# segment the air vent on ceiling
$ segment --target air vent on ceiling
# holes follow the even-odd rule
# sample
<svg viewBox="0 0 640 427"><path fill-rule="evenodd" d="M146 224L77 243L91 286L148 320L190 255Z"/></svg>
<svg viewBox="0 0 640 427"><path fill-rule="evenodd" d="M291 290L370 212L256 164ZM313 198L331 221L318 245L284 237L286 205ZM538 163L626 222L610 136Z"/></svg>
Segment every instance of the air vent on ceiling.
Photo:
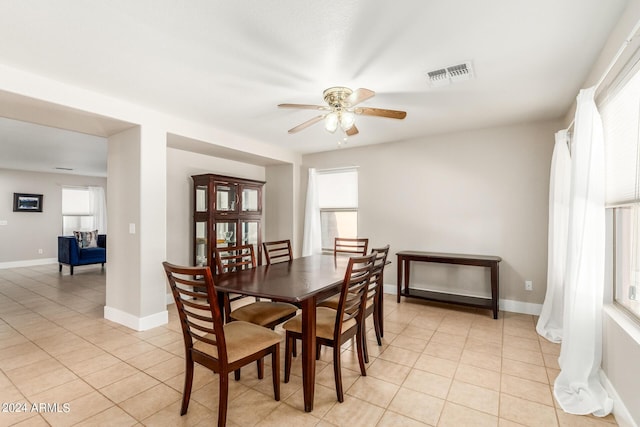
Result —
<svg viewBox="0 0 640 427"><path fill-rule="evenodd" d="M470 61L464 63L426 72L430 87L439 87L447 85L453 82L457 82L471 79L474 75L472 65Z"/></svg>

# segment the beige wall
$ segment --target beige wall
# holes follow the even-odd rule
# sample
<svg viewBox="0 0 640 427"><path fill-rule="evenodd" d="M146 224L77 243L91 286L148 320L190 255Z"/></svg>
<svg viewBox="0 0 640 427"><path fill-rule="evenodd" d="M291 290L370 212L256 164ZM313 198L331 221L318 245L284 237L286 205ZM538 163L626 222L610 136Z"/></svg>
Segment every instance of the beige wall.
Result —
<svg viewBox="0 0 640 427"><path fill-rule="evenodd" d="M139 170L140 160L140 127L136 127L109 137L108 144L108 183L107 200L109 240L107 247L108 266L106 300L106 307L114 307L133 316L140 316L141 297L140 256L140 240L137 234L129 233L129 224L140 225L140 174Z"/></svg>
<svg viewBox="0 0 640 427"><path fill-rule="evenodd" d="M7 221L7 225L0 225L0 263L9 262L15 262L57 258L57 236L62 233L61 194L61 186L101 186L106 189L107 182L105 178L53 173L45 173L0 169L0 221ZM29 213L13 212L13 192L43 194L43 213ZM43 253L39 254L38 249L42 249Z"/></svg>
<svg viewBox="0 0 640 427"><path fill-rule="evenodd" d="M357 148L357 138L365 137L365 133L352 139L352 148L304 156L302 165L321 169L348 166L359 166L359 235L369 238L372 246L390 244L392 254L400 250L414 250L495 255L503 257L500 267L500 298L527 303L542 304L546 287L548 201L549 171L555 131L559 130L560 122L553 121L472 131L425 138L418 140ZM456 291L471 294L489 294L488 273L479 268L424 264L415 266L413 279L416 286L427 286L433 289L448 289L453 281L461 284ZM388 284L396 284L395 256L385 279ZM524 280L533 280L534 291L524 291Z"/></svg>

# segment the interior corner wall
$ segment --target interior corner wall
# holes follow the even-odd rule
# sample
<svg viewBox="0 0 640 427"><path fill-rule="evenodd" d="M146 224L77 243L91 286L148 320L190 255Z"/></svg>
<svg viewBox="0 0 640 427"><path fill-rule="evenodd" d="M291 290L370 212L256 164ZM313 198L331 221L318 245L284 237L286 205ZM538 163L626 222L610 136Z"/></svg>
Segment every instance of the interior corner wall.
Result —
<svg viewBox="0 0 640 427"><path fill-rule="evenodd" d="M268 201L265 206L265 240L270 241L289 239L294 243L294 217L295 213L294 172L294 168L293 164L288 164L284 165L275 165L266 167L266 177L265 196Z"/></svg>
<svg viewBox="0 0 640 427"><path fill-rule="evenodd" d="M429 137L411 141L366 146L303 156L303 165L320 169L353 166L358 166L359 215L358 235L370 238L370 246L391 245L391 262L387 282L395 284L396 271L395 252L407 250L494 255L501 256L503 260L500 264L500 299L540 305L545 297L546 283L549 174L555 133L560 127L560 121L543 122L500 127ZM475 267L414 263L412 267L412 285L439 290L450 290L471 295L489 295L488 271ZM524 280L533 280L534 291L524 291ZM355 137L352 144L357 145Z"/></svg>
<svg viewBox="0 0 640 427"><path fill-rule="evenodd" d="M48 173L0 169L0 221L6 221L6 225L0 225L0 266L4 263L10 264L19 263L27 264L34 262L57 259L57 236L62 233L62 186L101 186L106 189L107 178L56 173ZM43 194L43 212L13 212L13 193ZM42 254L37 253L42 248Z"/></svg>
<svg viewBox="0 0 640 427"><path fill-rule="evenodd" d="M265 181L265 170L264 166L258 166L171 148L167 148L167 252L166 257L167 261L180 265L193 265L193 243L192 239L193 215L193 186L192 175L209 173ZM268 201L262 202L268 204Z"/></svg>
<svg viewBox="0 0 640 427"><path fill-rule="evenodd" d="M107 254L108 264L106 286L106 307L112 307L136 317L140 317L141 288L140 281L140 243L138 235L129 233L129 224L140 224L140 143L141 127L137 126L108 138L108 159L107 163L108 173L107 206L108 234Z"/></svg>

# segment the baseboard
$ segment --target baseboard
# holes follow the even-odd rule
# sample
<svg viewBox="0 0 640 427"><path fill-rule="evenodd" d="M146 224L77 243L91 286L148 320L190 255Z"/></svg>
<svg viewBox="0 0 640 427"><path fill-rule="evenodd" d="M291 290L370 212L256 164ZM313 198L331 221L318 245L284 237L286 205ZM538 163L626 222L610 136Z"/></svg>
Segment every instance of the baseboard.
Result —
<svg viewBox="0 0 640 427"><path fill-rule="evenodd" d="M0 269L4 269L25 267L38 266L43 265L54 264L58 263L57 258L39 258L41 259L25 260L18 261L0 262Z"/></svg>
<svg viewBox="0 0 640 427"><path fill-rule="evenodd" d="M613 407L613 414L619 426L624 427L639 427L634 421L630 413L617 393L617 392L602 369L599 372L600 379L605 389L614 402Z"/></svg>
<svg viewBox="0 0 640 427"><path fill-rule="evenodd" d="M499 302L499 310L504 311L518 313L522 314L539 315L542 308L542 304L530 303L512 300L508 300L500 299ZM385 284L382 291L386 294L391 294L395 297L397 294L397 286L390 284Z"/></svg>
<svg viewBox="0 0 640 427"><path fill-rule="evenodd" d="M500 299L499 304L500 310L510 312L533 315L540 315L542 308L542 304L531 303L519 301L512 300L508 300Z"/></svg>
<svg viewBox="0 0 640 427"><path fill-rule="evenodd" d="M104 309L104 315L105 319L121 324L131 329L138 331L143 331L167 324L168 322L168 312L165 310L152 315L140 318L113 307L105 306Z"/></svg>

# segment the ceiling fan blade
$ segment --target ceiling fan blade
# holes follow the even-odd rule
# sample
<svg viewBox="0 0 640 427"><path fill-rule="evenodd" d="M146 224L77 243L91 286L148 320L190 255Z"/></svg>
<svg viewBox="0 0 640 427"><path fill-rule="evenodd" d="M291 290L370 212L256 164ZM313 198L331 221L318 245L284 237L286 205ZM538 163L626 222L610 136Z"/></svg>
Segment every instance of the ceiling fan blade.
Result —
<svg viewBox="0 0 640 427"><path fill-rule="evenodd" d="M350 107L354 106L362 102L375 96L375 92L368 89L363 88L359 88L354 91L344 102L345 106Z"/></svg>
<svg viewBox="0 0 640 427"><path fill-rule="evenodd" d="M403 119L407 116L405 111L394 110L375 108L361 107L354 110L356 114L372 116L384 117L396 119Z"/></svg>
<svg viewBox="0 0 640 427"><path fill-rule="evenodd" d="M289 130L288 133L290 134L298 132L324 119L325 115L321 115L313 118Z"/></svg>
<svg viewBox="0 0 640 427"><path fill-rule="evenodd" d="M346 135L349 136L353 136L359 133L359 131L355 125L354 124L351 128L346 131Z"/></svg>
<svg viewBox="0 0 640 427"><path fill-rule="evenodd" d="M305 109L320 110L329 110L329 107L325 106L316 105L302 104L288 104L284 103L286 104L279 104L278 107L281 108Z"/></svg>

